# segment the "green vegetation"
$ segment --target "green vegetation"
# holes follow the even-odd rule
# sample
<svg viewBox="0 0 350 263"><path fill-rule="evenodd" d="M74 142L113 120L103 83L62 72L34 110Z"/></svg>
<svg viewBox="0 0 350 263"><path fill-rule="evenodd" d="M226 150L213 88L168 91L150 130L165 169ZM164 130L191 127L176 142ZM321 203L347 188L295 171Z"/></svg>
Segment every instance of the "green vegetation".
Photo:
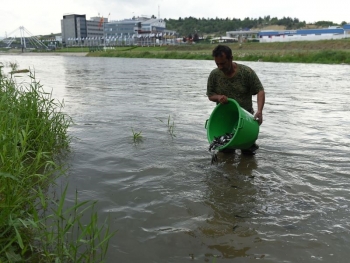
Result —
<svg viewBox="0 0 350 263"><path fill-rule="evenodd" d="M90 51L89 47L88 47L80 46L82 47L77 47L61 48L57 49L53 52L64 52L62 53L69 52L90 52Z"/></svg>
<svg viewBox="0 0 350 263"><path fill-rule="evenodd" d="M137 132L136 133L132 127L133 139L134 143L138 142L142 140L142 137L141 132L143 131Z"/></svg>
<svg viewBox="0 0 350 263"><path fill-rule="evenodd" d="M277 62L310 63L335 64L339 64L343 63L350 64L350 39L343 39L339 40L304 41L286 42L261 43L253 42L245 42L241 45L237 43L226 44L231 47L235 61L254 61ZM105 51L91 52L86 56L105 57L147 58L172 59L185 59L208 60L212 60L211 51L217 45L209 44L184 44L180 45L174 45L150 47L117 47Z"/></svg>
<svg viewBox="0 0 350 263"><path fill-rule="evenodd" d="M78 203L76 194L75 204L71 207L65 209L66 187L59 201L50 196L48 191L58 177L64 175L64 158L69 152L69 144L71 139L66 132L72 122L71 118L62 112L63 104L52 99L51 94L45 92L41 84L35 80L35 75L30 72L29 77L29 83L17 83L12 75L6 76L2 71L2 66L0 65L0 193L0 262L102 262L108 247L108 241L113 235L105 224L98 228L97 219L97 214L93 211L94 203L88 202ZM91 212L90 223L83 225L83 213Z"/></svg>
<svg viewBox="0 0 350 263"><path fill-rule="evenodd" d="M171 123L171 117L169 114L167 121L167 130L169 134L170 134L172 138L176 137L175 132L175 126L174 119ZM158 118L157 118L160 122L164 123L164 121L162 119Z"/></svg>
<svg viewBox="0 0 350 263"><path fill-rule="evenodd" d="M98 216L94 209L95 202L90 202L86 201L78 203L78 193L76 192L74 205L64 211L64 202L66 195L67 187L66 187L58 203L54 202L54 208L51 215L44 215L40 236L40 246L37 250L41 252L40 256L33 256L33 262L39 262L36 260L40 259L40 262L88 262L92 263L99 262L103 262L107 252L109 239L115 234L110 232L107 219L101 227L98 226ZM89 223L84 224L82 218L86 212L90 213ZM44 208L48 208L48 203L44 201L44 196L41 194L40 199Z"/></svg>
<svg viewBox="0 0 350 263"><path fill-rule="evenodd" d="M12 71L16 71L18 68L18 63L16 62L9 62L9 65Z"/></svg>
<svg viewBox="0 0 350 263"><path fill-rule="evenodd" d="M253 18L246 17L245 19L227 18L200 18L190 17L175 19L163 19L167 24L167 29L174 30L179 33L180 36L184 36L195 39L198 36L209 35L220 36L225 35L225 31L231 31L251 29L260 29L271 26L283 26L286 30L295 29L308 28L309 26L322 27L335 26L339 25L329 21L319 21L314 24L309 24L307 25L305 21L300 21L298 18L284 17L280 19L276 17L264 16L265 17ZM346 24L345 20L341 25Z"/></svg>
<svg viewBox="0 0 350 263"><path fill-rule="evenodd" d="M171 124L171 119L170 115L169 115L167 123L168 131L172 138L176 137L176 135L174 133L175 124L173 120Z"/></svg>
<svg viewBox="0 0 350 263"><path fill-rule="evenodd" d="M307 63L330 64L350 64L350 53L345 51L340 51L324 50L326 51L308 52L302 52L286 53L282 52L273 54L274 53L265 53L247 54L241 57L240 56L240 60L251 61L260 61L273 62L296 63Z"/></svg>

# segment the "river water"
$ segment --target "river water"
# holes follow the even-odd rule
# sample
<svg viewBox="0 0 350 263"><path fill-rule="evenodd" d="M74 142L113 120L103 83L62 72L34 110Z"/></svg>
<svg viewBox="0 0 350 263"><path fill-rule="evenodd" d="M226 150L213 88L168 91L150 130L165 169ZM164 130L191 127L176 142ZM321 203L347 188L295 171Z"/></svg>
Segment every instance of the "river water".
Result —
<svg viewBox="0 0 350 263"><path fill-rule="evenodd" d="M77 188L80 200L98 200L97 209L101 223L109 214L111 230L119 230L110 242L107 262L250 262L261 259L265 262L348 262L350 254L349 246L350 238L350 171L349 157L350 134L350 65L289 64L283 63L245 62L257 72L265 88L266 94L264 121L261 127L258 142L260 148L255 156L242 156L239 151L235 154L218 153L218 165L212 165L204 125L215 105L205 97L207 75L215 66L214 61L99 58L64 56L49 56L1 55L0 63L17 62L20 69L31 67L44 87L53 91L54 98L65 101L65 110L76 122L68 131L73 137L67 180L70 186L69 199L74 199L74 192ZM142 134L142 141L134 143L132 129ZM174 128L170 133L167 121Z"/></svg>

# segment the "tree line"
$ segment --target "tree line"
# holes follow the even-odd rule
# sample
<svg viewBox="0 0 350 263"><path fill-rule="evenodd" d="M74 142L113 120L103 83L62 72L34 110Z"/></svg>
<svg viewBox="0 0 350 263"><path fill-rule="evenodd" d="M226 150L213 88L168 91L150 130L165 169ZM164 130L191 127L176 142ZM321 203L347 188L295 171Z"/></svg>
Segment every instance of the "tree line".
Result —
<svg viewBox="0 0 350 263"><path fill-rule="evenodd" d="M284 17L280 19L276 17L264 16L265 17L253 18L247 17L243 19L231 18L200 18L190 17L175 19L164 19L169 30L174 30L182 36L196 35L201 36L205 35L222 36L228 31L233 31L255 29L261 29L267 26L275 25L282 26L289 30L305 28L307 24L305 21L300 21L298 18ZM344 20L340 25L334 23L331 21L319 21L313 24L317 27L340 26L347 24Z"/></svg>

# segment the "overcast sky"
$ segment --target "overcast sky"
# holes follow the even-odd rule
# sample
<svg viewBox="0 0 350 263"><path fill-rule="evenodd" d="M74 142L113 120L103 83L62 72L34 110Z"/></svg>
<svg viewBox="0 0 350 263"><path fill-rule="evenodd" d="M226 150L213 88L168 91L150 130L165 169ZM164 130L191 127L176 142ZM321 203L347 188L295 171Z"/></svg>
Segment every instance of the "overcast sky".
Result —
<svg viewBox="0 0 350 263"><path fill-rule="evenodd" d="M0 37L9 36L20 36L19 26L24 26L32 35L44 35L52 33L60 33L61 29L60 22L64 14L85 14L88 19L95 16L99 16L109 17L109 20L119 20L143 15L150 16L154 15L161 18L171 18L175 19L188 17L203 18L237 18L244 19L245 17L254 18L264 17L268 15L279 18L288 17L297 18L308 23L312 23L323 20L339 23L343 21L350 23L350 19L349 4L348 0L334 0L330 1L320 0L316 1L298 0L291 1L275 0L269 0L265 1L257 0L245 0L243 1L231 0L127 0L40 0L1 0L0 9Z"/></svg>

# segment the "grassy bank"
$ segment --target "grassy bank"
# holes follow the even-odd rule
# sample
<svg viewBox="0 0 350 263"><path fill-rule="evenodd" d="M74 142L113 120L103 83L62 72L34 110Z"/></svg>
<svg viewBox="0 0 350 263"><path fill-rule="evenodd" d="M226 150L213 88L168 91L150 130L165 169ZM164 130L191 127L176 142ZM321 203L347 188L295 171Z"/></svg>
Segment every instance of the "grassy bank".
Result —
<svg viewBox="0 0 350 263"><path fill-rule="evenodd" d="M278 62L309 63L338 64L350 64L350 39L344 39L340 40L305 41L289 42L261 43L253 42L240 44L236 43L226 44L231 47L234 56L234 60L239 61L255 61ZM115 57L138 58L182 59L212 60L211 53L216 44L193 44L191 45L184 44L180 45L159 46L141 47L137 46L127 47L117 47L103 51L90 52L87 56L98 57Z"/></svg>
<svg viewBox="0 0 350 263"><path fill-rule="evenodd" d="M235 61L254 61L277 62L310 63L335 64L350 64L350 38L345 39L335 40L306 41L284 42L262 43L257 42L235 43L226 44L232 48ZM179 45L151 46L124 46L108 47L104 52L103 47L67 47L51 51L45 51L44 54L57 53L55 54L86 53L91 57L113 57L136 58L178 59L212 60L211 53L216 44L202 43L204 44L189 44L183 43ZM20 50L3 50L1 54L20 53ZM41 52L37 51L32 53L40 54Z"/></svg>
<svg viewBox="0 0 350 263"><path fill-rule="evenodd" d="M62 112L62 103L56 101L47 93L43 89L42 85L36 81L34 74L30 72L28 83L17 83L12 75L5 75L0 64L0 193L0 262L102 262L108 246L108 240L111 236L107 226L98 227L97 215L93 210L94 203L88 202L79 203L77 197L74 205L68 208L65 204L66 189L62 191L62 196L58 199L50 196L48 190L58 177L64 175L64 158L69 149L70 138L67 132L68 127L72 124L71 118ZM91 213L90 223L82 224L83 211Z"/></svg>

